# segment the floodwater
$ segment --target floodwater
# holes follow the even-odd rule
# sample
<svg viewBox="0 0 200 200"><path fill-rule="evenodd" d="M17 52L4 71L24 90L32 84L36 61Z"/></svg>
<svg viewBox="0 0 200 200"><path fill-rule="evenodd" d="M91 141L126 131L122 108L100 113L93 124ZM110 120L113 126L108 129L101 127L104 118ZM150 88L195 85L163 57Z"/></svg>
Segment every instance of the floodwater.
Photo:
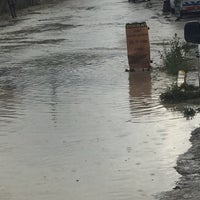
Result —
<svg viewBox="0 0 200 200"><path fill-rule="evenodd" d="M187 150L190 146L189 139L191 131L199 126L199 114L191 120L185 119L182 113L173 107L162 105L159 100L159 96L174 79L158 69L162 65L159 52L162 48L161 42L172 38L175 33L183 34L183 22L175 22L173 17L162 15L160 3L153 2L153 7L149 9L145 8L145 3L132 4L122 0L68 0L57 4L38 7L18 16L18 20L9 20L1 22L0 33L0 185L0 199L7 200L122 200L152 200L161 192L172 188L179 177L174 168L177 156ZM125 23L145 20L150 28L151 57L154 62L152 72L129 73L124 72L128 67L126 47L125 28Z"/></svg>

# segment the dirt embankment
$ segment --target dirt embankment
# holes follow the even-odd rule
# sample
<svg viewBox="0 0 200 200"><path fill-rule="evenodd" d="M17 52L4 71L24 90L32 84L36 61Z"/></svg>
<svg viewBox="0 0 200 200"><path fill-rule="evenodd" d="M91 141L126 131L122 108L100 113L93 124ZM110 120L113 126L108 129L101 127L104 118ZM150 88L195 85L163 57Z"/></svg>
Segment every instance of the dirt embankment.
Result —
<svg viewBox="0 0 200 200"><path fill-rule="evenodd" d="M200 128L195 129L191 134L192 135L190 139L192 146L187 152L182 155L180 155L177 161L177 166L175 167L178 173L182 175L182 176L178 182L177 182L176 186L172 191L166 192L162 194L160 200L185 200L183 199L190 200L196 200L200 199L200 147Z"/></svg>

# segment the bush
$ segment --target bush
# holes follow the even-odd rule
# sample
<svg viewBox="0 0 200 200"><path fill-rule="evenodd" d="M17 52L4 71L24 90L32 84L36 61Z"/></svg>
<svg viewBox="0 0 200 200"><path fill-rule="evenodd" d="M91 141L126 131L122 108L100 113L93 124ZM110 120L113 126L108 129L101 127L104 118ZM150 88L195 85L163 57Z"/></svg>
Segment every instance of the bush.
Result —
<svg viewBox="0 0 200 200"><path fill-rule="evenodd" d="M179 87L176 85L172 85L172 86L167 88L165 92L160 95L160 98L162 102L167 103L175 103L180 102L186 100L198 98L200 98L200 89L197 87L191 86L186 84L182 84L181 87Z"/></svg>
<svg viewBox="0 0 200 200"><path fill-rule="evenodd" d="M184 59L185 51L185 47L186 43L181 42L180 38L179 38L176 33L173 38L169 43L169 47L167 48L166 44L164 44L164 51L162 55L161 53L161 59L162 57L164 66L168 73L175 75L177 75L179 70L183 70L186 71L187 69L187 63L185 57Z"/></svg>
<svg viewBox="0 0 200 200"><path fill-rule="evenodd" d="M183 113L185 118L186 117L188 119L194 117L196 113L196 109L192 107L184 107Z"/></svg>

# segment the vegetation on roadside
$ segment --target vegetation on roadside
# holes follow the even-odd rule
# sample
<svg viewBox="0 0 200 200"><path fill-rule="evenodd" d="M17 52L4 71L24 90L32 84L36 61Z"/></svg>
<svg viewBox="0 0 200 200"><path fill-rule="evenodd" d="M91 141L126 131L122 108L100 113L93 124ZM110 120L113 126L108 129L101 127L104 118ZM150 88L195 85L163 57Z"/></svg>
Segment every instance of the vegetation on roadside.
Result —
<svg viewBox="0 0 200 200"><path fill-rule="evenodd" d="M186 117L188 119L193 118L198 110L199 109L196 110L195 108L191 107L187 107L189 106L185 107L184 108L183 113L184 117Z"/></svg>
<svg viewBox="0 0 200 200"><path fill-rule="evenodd" d="M188 69L188 64L187 60L185 56L191 47L192 48L188 43L184 42L181 41L181 40L176 33L170 42L167 44L163 42L163 53L161 53L161 57L163 61L164 67L168 73L173 75L177 75L179 70L182 70L187 71Z"/></svg>
<svg viewBox="0 0 200 200"><path fill-rule="evenodd" d="M186 42L182 42L180 38L179 38L176 33L170 42L166 43L163 42L163 49L164 49L162 54L160 54L163 61L164 66L164 70L169 74L174 75L178 75L178 70L182 70L186 72L192 67L195 67L192 63L193 57L191 60L191 55L192 51L194 51L197 45L193 45ZM185 104L187 101L190 105L192 101L199 101L200 97L200 87L196 87L192 85L189 85L185 83L180 86L179 86L175 83L168 87L167 88L162 94L161 92L160 98L161 102L166 105L172 104L177 105L177 103L181 103L181 102ZM184 117L188 119L192 119L196 114L200 112L200 108L196 108L192 106L187 106L185 107L180 110L183 114Z"/></svg>
<svg viewBox="0 0 200 200"><path fill-rule="evenodd" d="M190 49L195 47L191 46L187 43L181 41L179 37L175 34L171 41L167 44L164 45L164 51L162 55L161 55L163 59L164 67L168 73L173 75L177 75L179 70L183 70L187 72L188 70L188 61L185 56ZM166 103L175 103L182 102L186 100L188 100L200 98L200 88L195 86L184 83L180 87L175 84L173 84L164 91L160 96L161 102Z"/></svg>
<svg viewBox="0 0 200 200"><path fill-rule="evenodd" d="M200 88L191 85L183 84L179 87L175 84L171 85L173 86L167 88L165 92L161 93L160 98L163 103L174 103L181 102L187 100L198 98L200 98Z"/></svg>

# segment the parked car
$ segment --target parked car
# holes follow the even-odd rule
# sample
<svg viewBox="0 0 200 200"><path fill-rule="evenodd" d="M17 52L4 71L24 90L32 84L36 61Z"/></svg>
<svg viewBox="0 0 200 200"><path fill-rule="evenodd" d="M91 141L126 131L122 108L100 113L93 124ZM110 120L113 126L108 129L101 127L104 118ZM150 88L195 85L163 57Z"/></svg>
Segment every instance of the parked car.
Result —
<svg viewBox="0 0 200 200"><path fill-rule="evenodd" d="M198 12L200 13L200 0L182 0L179 2L181 2L179 6L177 7L181 10L179 10L180 14L180 18L181 17L185 14L199 13ZM170 0L170 4L171 12L174 13L176 8L175 5L176 7L176 1L178 0Z"/></svg>

